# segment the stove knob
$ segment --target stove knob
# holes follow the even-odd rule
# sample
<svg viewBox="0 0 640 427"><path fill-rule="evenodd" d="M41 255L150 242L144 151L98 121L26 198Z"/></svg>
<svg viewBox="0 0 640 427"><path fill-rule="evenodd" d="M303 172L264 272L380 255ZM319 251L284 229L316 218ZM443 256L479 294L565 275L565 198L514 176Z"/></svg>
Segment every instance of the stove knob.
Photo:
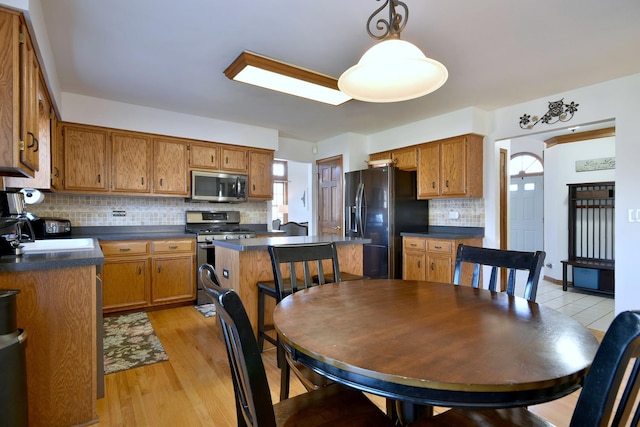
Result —
<svg viewBox="0 0 640 427"><path fill-rule="evenodd" d="M205 237L205 242L211 242L213 240L212 237L208 236Z"/></svg>
<svg viewBox="0 0 640 427"><path fill-rule="evenodd" d="M233 236L229 235L227 235L224 237L226 240L233 239Z"/></svg>

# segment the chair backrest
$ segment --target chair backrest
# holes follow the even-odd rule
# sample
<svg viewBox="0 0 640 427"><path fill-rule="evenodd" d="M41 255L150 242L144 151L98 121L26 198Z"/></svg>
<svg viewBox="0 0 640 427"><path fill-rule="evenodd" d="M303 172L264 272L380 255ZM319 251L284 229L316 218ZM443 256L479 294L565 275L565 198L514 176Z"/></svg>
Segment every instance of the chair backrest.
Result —
<svg viewBox="0 0 640 427"><path fill-rule="evenodd" d="M333 282L339 282L340 277L337 253L334 242L326 243L299 244L287 245L269 246L268 249L271 259L276 291L276 299L278 303L287 295L312 286L325 283L323 260L329 260L333 270ZM314 283L312 264L316 267L318 283ZM302 269L302 278L297 277ZM296 266L298 266L298 274L296 274ZM283 267L288 266L288 270Z"/></svg>
<svg viewBox="0 0 640 427"><path fill-rule="evenodd" d="M514 295L516 270L525 270L529 272L525 287L524 296L527 300L535 302L540 274L546 254L544 251L528 252L505 250L477 247L460 244L457 249L456 261L454 273L454 284L460 284L463 262L475 264L472 280L472 287L479 287L480 271L481 266L492 266L488 290L495 291L496 287L498 268L508 268L507 294Z"/></svg>
<svg viewBox="0 0 640 427"><path fill-rule="evenodd" d="M276 421L267 378L264 366L255 336L245 309L238 295L232 290L221 287L214 268L208 264L204 264L199 267L199 279L203 288L212 298L216 308L216 314L218 322L222 330L230 366L236 400L236 409L239 425L275 427Z"/></svg>
<svg viewBox="0 0 640 427"><path fill-rule="evenodd" d="M587 375L572 417L570 426L574 427L640 425L640 410L637 401L640 385L640 311L626 311L617 315L605 335ZM630 374L626 378L625 373Z"/></svg>
<svg viewBox="0 0 640 427"><path fill-rule="evenodd" d="M279 229L284 230L286 235L291 236L304 236L308 235L308 226L304 225L294 222L288 222L281 225Z"/></svg>

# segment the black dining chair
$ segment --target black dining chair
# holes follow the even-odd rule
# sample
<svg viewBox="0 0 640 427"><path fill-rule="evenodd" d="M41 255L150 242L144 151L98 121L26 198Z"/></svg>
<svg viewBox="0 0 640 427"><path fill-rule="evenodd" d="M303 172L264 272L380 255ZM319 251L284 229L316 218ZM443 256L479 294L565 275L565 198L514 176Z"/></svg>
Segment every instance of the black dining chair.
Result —
<svg viewBox="0 0 640 427"><path fill-rule="evenodd" d="M272 401L265 369L249 319L239 296L232 290L221 287L214 268L208 264L204 264L199 267L199 279L203 288L211 297L216 308L216 316L223 333L234 388L238 426L272 427L281 426L354 426L358 427L375 426L393 426L392 421L361 392L336 384L320 389L311 391L280 402L274 405Z"/></svg>
<svg viewBox="0 0 640 427"><path fill-rule="evenodd" d="M596 354L591 367L586 377L571 419L570 427L586 427L640 425L640 406L638 399L640 392L640 311L627 311L618 314L608 329ZM458 426L462 427L471 426L501 427L510 426L551 427L550 423L525 408L520 407L507 409L452 409L432 418L419 420L410 426L417 427Z"/></svg>
<svg viewBox="0 0 640 427"><path fill-rule="evenodd" d="M300 224L296 222L286 222L288 223L281 224L279 228L280 230L284 230L287 236L304 236L308 235L308 226L306 225Z"/></svg>
<svg viewBox="0 0 640 427"><path fill-rule="evenodd" d="M544 251L529 252L495 249L471 246L460 244L457 249L453 283L457 285L461 283L463 263L471 263L475 265L471 284L475 288L479 287L481 266L492 266L488 289L496 292L498 268L508 268L507 294L513 296L515 292L515 282L516 270L522 270L529 271L524 292L524 299L535 302L540 274L546 254Z"/></svg>
<svg viewBox="0 0 640 427"><path fill-rule="evenodd" d="M282 245L268 247L272 265L275 286L276 304L289 295L303 289L327 283L325 279L325 263L330 266L332 277L332 282L340 282L338 257L335 242L323 243ZM278 341L277 345L279 356L281 372L281 400L286 399L289 393L290 371L293 371L307 389L311 390L331 384L329 380L317 374L307 367L299 362L292 360L290 352ZM318 279L314 283L314 277Z"/></svg>

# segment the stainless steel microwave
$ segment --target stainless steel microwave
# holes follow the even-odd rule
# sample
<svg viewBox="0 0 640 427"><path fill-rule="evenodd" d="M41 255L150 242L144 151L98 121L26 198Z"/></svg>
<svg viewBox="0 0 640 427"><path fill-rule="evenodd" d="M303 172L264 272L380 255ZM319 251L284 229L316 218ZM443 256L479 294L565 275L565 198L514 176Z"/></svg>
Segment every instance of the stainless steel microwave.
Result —
<svg viewBox="0 0 640 427"><path fill-rule="evenodd" d="M193 170L192 173L191 189L191 200L218 202L243 202L247 200L247 194L246 190L247 180L247 175L231 174Z"/></svg>

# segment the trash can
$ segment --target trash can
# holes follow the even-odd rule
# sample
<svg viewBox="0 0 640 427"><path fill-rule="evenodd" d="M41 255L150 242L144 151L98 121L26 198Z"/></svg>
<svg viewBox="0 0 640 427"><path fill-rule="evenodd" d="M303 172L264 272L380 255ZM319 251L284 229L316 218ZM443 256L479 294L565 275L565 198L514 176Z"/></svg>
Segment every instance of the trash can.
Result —
<svg viewBox="0 0 640 427"><path fill-rule="evenodd" d="M28 425L27 396L25 353L26 343L26 332L21 330L17 329L16 312L16 295L20 292L16 290L0 290L0 413L2 426L20 427Z"/></svg>

